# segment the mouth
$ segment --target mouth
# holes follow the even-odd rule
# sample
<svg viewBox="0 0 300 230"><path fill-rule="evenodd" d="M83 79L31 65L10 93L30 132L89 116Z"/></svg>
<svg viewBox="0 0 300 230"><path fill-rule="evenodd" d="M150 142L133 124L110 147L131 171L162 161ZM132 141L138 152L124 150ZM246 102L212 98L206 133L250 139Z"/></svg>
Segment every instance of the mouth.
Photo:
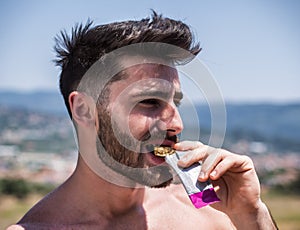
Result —
<svg viewBox="0 0 300 230"><path fill-rule="evenodd" d="M165 157L168 155L174 154L175 152L175 151L171 146L167 145L161 145L157 146L157 145L150 144L146 146L147 151L154 155L155 156L164 158Z"/></svg>

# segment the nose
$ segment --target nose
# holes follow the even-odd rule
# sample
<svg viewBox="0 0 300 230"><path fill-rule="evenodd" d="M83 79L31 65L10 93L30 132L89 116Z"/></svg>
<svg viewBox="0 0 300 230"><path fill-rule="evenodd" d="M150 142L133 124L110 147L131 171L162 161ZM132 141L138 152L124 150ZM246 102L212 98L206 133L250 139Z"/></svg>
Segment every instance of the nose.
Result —
<svg viewBox="0 0 300 230"><path fill-rule="evenodd" d="M159 128L167 133L168 136L172 136L177 135L182 132L183 128L183 123L179 112L178 109L174 103L171 103L166 105L161 114L160 122L160 126Z"/></svg>

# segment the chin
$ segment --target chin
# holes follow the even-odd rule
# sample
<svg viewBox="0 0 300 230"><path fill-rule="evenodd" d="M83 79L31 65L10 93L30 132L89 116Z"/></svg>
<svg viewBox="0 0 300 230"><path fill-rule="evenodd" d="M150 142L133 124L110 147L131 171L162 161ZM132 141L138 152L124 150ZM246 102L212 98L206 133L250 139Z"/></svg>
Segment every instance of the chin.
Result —
<svg viewBox="0 0 300 230"><path fill-rule="evenodd" d="M148 184L146 181L145 186L152 188L165 188L169 186L173 183L173 178L170 178L166 180L157 181L153 182L152 180L152 182L148 181Z"/></svg>

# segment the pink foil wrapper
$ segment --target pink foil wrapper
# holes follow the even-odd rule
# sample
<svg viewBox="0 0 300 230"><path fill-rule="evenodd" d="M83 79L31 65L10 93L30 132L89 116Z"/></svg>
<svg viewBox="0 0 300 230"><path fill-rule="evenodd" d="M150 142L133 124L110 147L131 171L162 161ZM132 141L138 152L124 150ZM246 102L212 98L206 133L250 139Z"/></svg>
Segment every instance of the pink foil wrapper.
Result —
<svg viewBox="0 0 300 230"><path fill-rule="evenodd" d="M220 201L216 194L212 185L209 181L203 182L198 181L198 177L201 169L201 163L196 163L189 167L184 169L177 166L177 163L181 156L185 154L185 152L177 151L174 154L165 156L166 161L173 169L178 175L191 201L196 208L200 208L213 203Z"/></svg>
<svg viewBox="0 0 300 230"><path fill-rule="evenodd" d="M210 188L198 193L192 194L189 195L191 201L196 208L200 208L212 203L214 203L220 201L220 200L217 196L213 188Z"/></svg>

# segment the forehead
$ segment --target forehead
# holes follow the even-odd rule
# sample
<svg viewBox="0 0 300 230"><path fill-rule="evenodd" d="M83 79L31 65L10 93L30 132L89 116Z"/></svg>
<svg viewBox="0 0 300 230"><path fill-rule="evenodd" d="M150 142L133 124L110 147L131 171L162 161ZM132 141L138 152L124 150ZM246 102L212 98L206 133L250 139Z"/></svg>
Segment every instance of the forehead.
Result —
<svg viewBox="0 0 300 230"><path fill-rule="evenodd" d="M180 84L177 71L176 68L168 65L152 63L144 63L136 65L127 68L122 71L119 80L113 83L116 87L117 84L119 87L126 87L131 84L138 84L138 82L152 82L156 82L156 85L162 84L165 81L172 85L176 88L180 88ZM151 86L150 84L149 87Z"/></svg>
<svg viewBox="0 0 300 230"><path fill-rule="evenodd" d="M170 82L177 81L178 81L178 77L177 70L173 67L168 66L166 65L160 64L144 63L146 64L141 64L134 66L131 67L125 70L125 74L127 78L127 80L131 81L135 81L148 78L160 78Z"/></svg>
<svg viewBox="0 0 300 230"><path fill-rule="evenodd" d="M153 95L158 96L159 92L164 92L164 94L169 94L174 91L180 91L180 84L177 71L175 68L167 65L150 63L144 63L129 67L122 71L121 76L119 80L113 82L110 86L110 99L114 101L118 97L121 95L126 97L127 96L141 95L142 94L145 96L149 96Z"/></svg>

